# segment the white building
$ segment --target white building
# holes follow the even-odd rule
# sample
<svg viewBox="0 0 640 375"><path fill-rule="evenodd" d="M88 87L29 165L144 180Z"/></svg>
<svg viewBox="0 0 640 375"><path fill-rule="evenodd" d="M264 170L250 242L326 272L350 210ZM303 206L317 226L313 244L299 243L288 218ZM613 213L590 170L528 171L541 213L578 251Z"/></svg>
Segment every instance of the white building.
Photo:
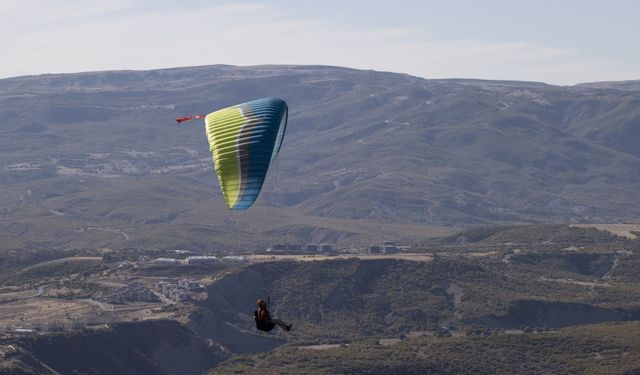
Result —
<svg viewBox="0 0 640 375"><path fill-rule="evenodd" d="M178 259L174 258L157 258L153 261L155 262L165 264L179 264L180 262Z"/></svg>
<svg viewBox="0 0 640 375"><path fill-rule="evenodd" d="M210 265L216 263L219 259L215 256L190 256L186 258L185 263L188 265Z"/></svg>
<svg viewBox="0 0 640 375"><path fill-rule="evenodd" d="M195 280L191 279L182 279L178 281L178 286L182 289L190 291L195 291L199 289L200 285Z"/></svg>

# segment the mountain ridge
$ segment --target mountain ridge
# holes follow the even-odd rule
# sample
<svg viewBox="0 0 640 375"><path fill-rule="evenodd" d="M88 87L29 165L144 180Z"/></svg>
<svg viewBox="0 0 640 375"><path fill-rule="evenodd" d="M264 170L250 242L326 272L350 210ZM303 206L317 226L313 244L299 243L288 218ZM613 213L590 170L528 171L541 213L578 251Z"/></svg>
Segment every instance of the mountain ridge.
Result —
<svg viewBox="0 0 640 375"><path fill-rule="evenodd" d="M324 240L293 218L297 215L325 220L344 219L366 221L370 239L389 223L413 225L465 226L481 224L615 222L638 220L640 209L636 205L640 179L640 89L616 90L579 85L567 87L531 82L465 80L429 80L402 74L319 66L276 66L240 67L219 65L146 71L115 71L0 79L0 169L4 208L0 220L8 235L16 235L8 223L23 223L36 232L60 228L56 234L40 235L39 241L59 246L75 243L71 237L84 227L129 228L151 242L158 233L170 234L176 246L193 242L231 243L212 233L192 238L183 228L204 226L226 234L250 227L256 241L274 241L288 235L297 241ZM194 125L174 125L175 116L202 113L263 96L281 97L290 104L290 122L280 156L273 165L260 198L250 213L229 213L223 208L203 132ZM88 240L99 246L126 246L125 235L105 232ZM325 238L365 242L367 238L334 234ZM281 223L268 219L281 216Z"/></svg>

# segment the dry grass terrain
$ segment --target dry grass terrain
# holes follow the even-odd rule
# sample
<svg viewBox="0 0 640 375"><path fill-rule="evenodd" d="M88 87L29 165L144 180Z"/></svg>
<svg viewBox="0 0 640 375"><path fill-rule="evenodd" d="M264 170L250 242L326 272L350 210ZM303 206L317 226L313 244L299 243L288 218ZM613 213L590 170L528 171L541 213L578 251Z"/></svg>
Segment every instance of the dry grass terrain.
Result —
<svg viewBox="0 0 640 375"><path fill-rule="evenodd" d="M577 227L588 228L595 228L600 230L604 230L619 236L625 237L631 239L637 239L640 232L640 224L575 224L571 226Z"/></svg>

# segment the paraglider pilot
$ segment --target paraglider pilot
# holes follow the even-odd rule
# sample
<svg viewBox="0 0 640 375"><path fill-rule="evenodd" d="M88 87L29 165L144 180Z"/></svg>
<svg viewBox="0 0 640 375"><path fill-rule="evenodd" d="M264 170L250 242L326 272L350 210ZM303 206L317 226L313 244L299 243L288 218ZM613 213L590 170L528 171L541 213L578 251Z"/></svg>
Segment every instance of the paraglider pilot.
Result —
<svg viewBox="0 0 640 375"><path fill-rule="evenodd" d="M272 330L276 325L285 331L290 331L292 324L287 324L281 320L274 318L272 318L268 309L266 302L262 299L258 299L257 304L258 310L254 311L254 317L256 324L256 329L267 332Z"/></svg>

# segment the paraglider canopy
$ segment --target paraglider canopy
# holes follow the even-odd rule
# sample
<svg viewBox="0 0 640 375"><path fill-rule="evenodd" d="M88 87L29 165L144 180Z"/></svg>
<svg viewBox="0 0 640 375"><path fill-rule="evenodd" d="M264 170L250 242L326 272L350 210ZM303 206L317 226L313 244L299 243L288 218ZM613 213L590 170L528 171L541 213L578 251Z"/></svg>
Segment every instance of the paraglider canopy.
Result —
<svg viewBox="0 0 640 375"><path fill-rule="evenodd" d="M270 164L276 157L281 147L287 125L288 111L287 105L283 100L275 98L263 98L226 108L204 115L185 116L176 118L178 123L198 118L204 118L206 133L219 182L226 203L229 209L242 210L249 208L257 198L260 192Z"/></svg>

